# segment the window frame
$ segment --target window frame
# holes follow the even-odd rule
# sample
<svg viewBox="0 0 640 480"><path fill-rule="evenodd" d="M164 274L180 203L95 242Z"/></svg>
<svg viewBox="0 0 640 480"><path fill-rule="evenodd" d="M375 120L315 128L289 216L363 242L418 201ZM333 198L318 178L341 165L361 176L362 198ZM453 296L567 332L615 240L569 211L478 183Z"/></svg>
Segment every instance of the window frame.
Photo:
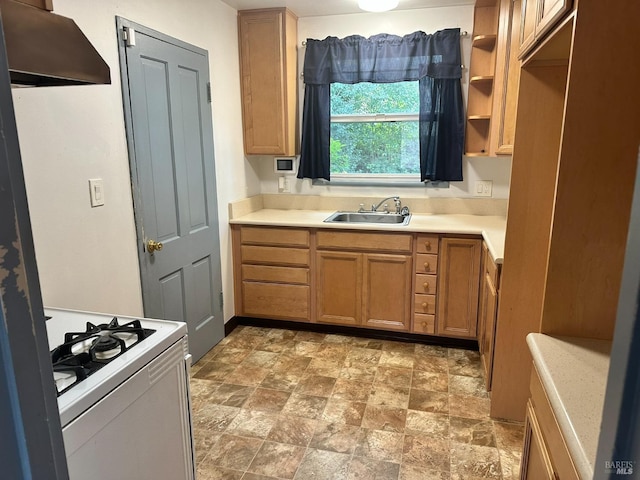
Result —
<svg viewBox="0 0 640 480"><path fill-rule="evenodd" d="M448 188L450 182L442 182L420 181L420 172L412 174L381 174L335 173L331 172L331 181L329 182L323 179L313 179L313 185L355 186L371 186L382 187L386 186L419 187L424 188L425 186L437 188ZM338 123L369 123L392 122L419 122L419 113L382 113L360 114L332 114L330 118L331 124Z"/></svg>

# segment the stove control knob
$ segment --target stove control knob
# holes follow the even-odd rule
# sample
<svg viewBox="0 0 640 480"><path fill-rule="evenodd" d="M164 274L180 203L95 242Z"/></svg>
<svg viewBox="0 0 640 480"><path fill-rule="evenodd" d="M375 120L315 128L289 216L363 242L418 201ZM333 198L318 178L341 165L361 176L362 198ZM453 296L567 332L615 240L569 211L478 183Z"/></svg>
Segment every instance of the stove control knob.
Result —
<svg viewBox="0 0 640 480"><path fill-rule="evenodd" d="M156 242L155 240L148 240L147 245L147 251L152 254L156 251L161 251L164 245L160 242Z"/></svg>

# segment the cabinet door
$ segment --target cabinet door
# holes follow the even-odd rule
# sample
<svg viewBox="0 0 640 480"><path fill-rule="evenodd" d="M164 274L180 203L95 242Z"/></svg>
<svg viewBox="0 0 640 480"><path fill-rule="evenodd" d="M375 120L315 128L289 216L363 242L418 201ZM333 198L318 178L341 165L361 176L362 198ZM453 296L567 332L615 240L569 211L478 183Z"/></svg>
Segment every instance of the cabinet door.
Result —
<svg viewBox="0 0 640 480"><path fill-rule="evenodd" d="M518 92L520 72L520 65L518 60L521 13L521 0L502 0L501 15L507 17L501 26L497 56L496 75L496 84L494 98L492 129L491 137L492 143L492 151L499 155L511 155L513 150Z"/></svg>
<svg viewBox="0 0 640 480"><path fill-rule="evenodd" d="M476 336L480 275L481 239L471 239L443 238L440 247L438 297L436 324L438 335L469 338Z"/></svg>
<svg viewBox="0 0 640 480"><path fill-rule="evenodd" d="M552 466L533 407L530 400L527 405L527 411L525 425L524 447L521 464L520 477L521 480L555 480L555 477Z"/></svg>
<svg viewBox="0 0 640 480"><path fill-rule="evenodd" d="M519 58L522 58L530 49L534 45L536 24L537 6L539 0L522 0L521 12L522 12L520 29L519 42L520 47L519 52Z"/></svg>
<svg viewBox="0 0 640 480"><path fill-rule="evenodd" d="M482 305L484 312L480 314L484 320L482 327L483 331L480 333L481 353L481 358L485 373L485 382L487 391L491 391L491 386L493 362L493 356L495 332L498 298L498 294L489 274L485 274L483 282L484 298Z"/></svg>
<svg viewBox="0 0 640 480"><path fill-rule="evenodd" d="M539 0L537 16L537 22L535 28L535 37L537 39L552 28L555 24L571 7L571 0Z"/></svg>
<svg viewBox="0 0 640 480"><path fill-rule="evenodd" d="M487 307L486 309L487 297L487 293L488 291L485 279L486 267L488 260L488 249L485 243L483 241L481 256L481 277L479 297L478 322L477 324L479 353L483 356L484 354L484 338L486 319Z"/></svg>
<svg viewBox="0 0 640 480"><path fill-rule="evenodd" d="M316 256L316 285L317 293L316 322L350 325L359 325L361 319L362 297L362 268L363 254L356 253L332 252L319 251Z"/></svg>
<svg viewBox="0 0 640 480"><path fill-rule="evenodd" d="M364 258L364 271L363 300L364 309L363 326L377 328L408 331L410 327L411 309L411 294L412 262L410 256L400 255L366 254Z"/></svg>
<svg viewBox="0 0 640 480"><path fill-rule="evenodd" d="M245 154L250 155L254 154L273 155L295 155L295 132L291 126L296 122L289 119L295 107L295 80L292 85L287 85L287 77L291 76L290 70L295 67L295 53L289 53L291 41L295 42L295 19L284 9L239 12L238 20L240 53L242 105ZM291 55L292 59L287 59L287 55Z"/></svg>

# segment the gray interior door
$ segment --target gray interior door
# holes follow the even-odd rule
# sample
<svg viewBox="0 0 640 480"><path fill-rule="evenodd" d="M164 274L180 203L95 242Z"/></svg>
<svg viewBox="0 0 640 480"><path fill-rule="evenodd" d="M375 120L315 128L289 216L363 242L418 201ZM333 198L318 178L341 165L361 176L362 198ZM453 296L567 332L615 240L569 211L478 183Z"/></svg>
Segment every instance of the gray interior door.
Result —
<svg viewBox="0 0 640 480"><path fill-rule="evenodd" d="M212 123L208 95L209 77L208 52L118 17L125 112L131 162L145 316L184 321L188 324L190 351L196 361L223 338L222 293ZM162 243L160 250L155 250L150 242ZM123 39L126 30L129 41Z"/></svg>

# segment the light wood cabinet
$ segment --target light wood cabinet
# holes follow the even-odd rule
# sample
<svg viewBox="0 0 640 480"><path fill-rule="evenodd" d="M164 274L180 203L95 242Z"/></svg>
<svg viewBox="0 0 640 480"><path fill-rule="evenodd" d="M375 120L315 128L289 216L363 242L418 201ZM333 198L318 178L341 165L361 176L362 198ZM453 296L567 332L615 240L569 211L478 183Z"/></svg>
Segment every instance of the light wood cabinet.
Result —
<svg viewBox="0 0 640 480"><path fill-rule="evenodd" d="M527 403L527 413L525 423L524 446L524 450L521 463L521 471L520 476L521 480L556 480L546 446L544 442L537 418L531 402Z"/></svg>
<svg viewBox="0 0 640 480"><path fill-rule="evenodd" d="M316 290L317 306L316 321L323 323L332 323L344 325L361 325L363 276L362 267L363 255L359 253L345 252L319 251L316 255Z"/></svg>
<svg viewBox="0 0 640 480"><path fill-rule="evenodd" d="M514 137L519 75L519 64L518 60L520 27L520 14L521 0L477 0L474 11L474 27L469 75L466 141L466 155L470 156L493 155L512 155Z"/></svg>
<svg viewBox="0 0 640 480"><path fill-rule="evenodd" d="M308 230L300 229L240 226L234 226L232 230L234 254L234 285L237 293L235 305L237 315L301 321L309 321L311 315L310 258L310 236Z"/></svg>
<svg viewBox="0 0 640 480"><path fill-rule="evenodd" d="M478 341L480 354L485 376L485 384L487 391L491 390L494 351L495 331L497 317L498 295L499 278L500 266L495 264L485 244L483 242L482 254L481 286L478 319Z"/></svg>
<svg viewBox="0 0 640 480"><path fill-rule="evenodd" d="M232 238L234 258L234 278L236 315L279 320L293 320L469 339L475 338L478 309L478 288L480 276L480 239L469 237L460 238L429 234L355 231L239 225L232 225Z"/></svg>
<svg viewBox="0 0 640 480"><path fill-rule="evenodd" d="M446 238L441 238L439 257L440 265L438 275L438 296L436 322L436 334L444 336L471 338L476 337L477 317L479 293L479 278L481 255L481 240L468 238Z"/></svg>
<svg viewBox="0 0 640 480"><path fill-rule="evenodd" d="M500 22L498 32L498 39L495 82L491 126L491 153L495 155L511 155L513 150L520 69L520 65L518 59L521 10L521 0L500 0Z"/></svg>
<svg viewBox="0 0 640 480"><path fill-rule="evenodd" d="M476 0L474 11L474 26L471 43L472 48L469 71L469 82L465 147L465 155L470 156L478 156L489 155L490 124L492 113L496 59L496 46L498 23L498 11L497 0Z"/></svg>
<svg viewBox="0 0 640 480"><path fill-rule="evenodd" d="M519 58L522 58L530 52L547 32L549 32L564 15L571 10L572 4L572 0L522 0L522 9L521 28L519 37L520 41Z"/></svg>
<svg viewBox="0 0 640 480"><path fill-rule="evenodd" d="M438 258L440 237L427 234L418 234L416 240L416 255L414 285L412 331L416 333L434 335L436 334L436 305Z"/></svg>
<svg viewBox="0 0 640 480"><path fill-rule="evenodd" d="M292 156L296 154L297 142L296 116L297 112L297 17L284 7L272 9L248 10L238 11L238 20L244 148L247 155L283 155Z"/></svg>
<svg viewBox="0 0 640 480"><path fill-rule="evenodd" d="M539 480L546 479L579 480L578 474L544 388L537 371L534 366L530 380L530 396L526 408L525 433L520 474L520 480Z"/></svg>
<svg viewBox="0 0 640 480"><path fill-rule="evenodd" d="M410 304L412 265L412 259L409 254L375 253L375 251L358 252L369 249L392 250L411 251L411 236L402 234L384 234L322 231L317 233L317 244L316 263L317 267L316 286L317 310L316 321L324 323L333 323L347 325L357 325L369 328L408 331L410 322ZM330 249L347 249L353 251L335 251Z"/></svg>
<svg viewBox="0 0 640 480"><path fill-rule="evenodd" d="M572 4L572 0L539 0L537 7L537 13L535 29L535 34L536 38L539 38L551 29L556 23L559 20L571 9Z"/></svg>
<svg viewBox="0 0 640 480"><path fill-rule="evenodd" d="M525 339L529 332L610 340L614 333L637 161L640 118L637 114L640 93L635 84L640 74L640 62L625 62L637 54L634 44L640 9L639 2L626 2L623 8L612 9L604 2L576 2L576 8L549 31L522 61L504 254L493 368L491 416L520 421L524 419L528 394L526 374L531 369L531 357ZM616 112L614 126L605 112Z"/></svg>

